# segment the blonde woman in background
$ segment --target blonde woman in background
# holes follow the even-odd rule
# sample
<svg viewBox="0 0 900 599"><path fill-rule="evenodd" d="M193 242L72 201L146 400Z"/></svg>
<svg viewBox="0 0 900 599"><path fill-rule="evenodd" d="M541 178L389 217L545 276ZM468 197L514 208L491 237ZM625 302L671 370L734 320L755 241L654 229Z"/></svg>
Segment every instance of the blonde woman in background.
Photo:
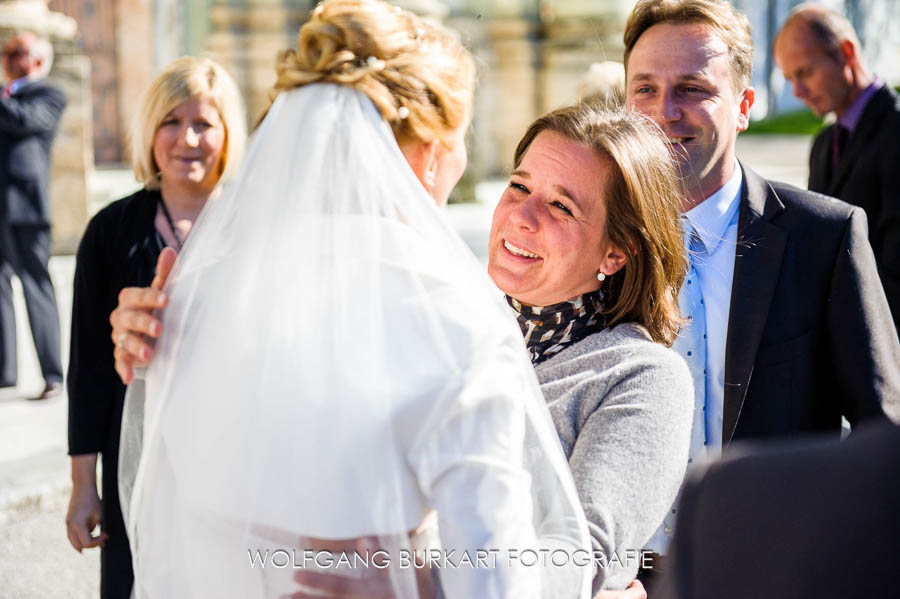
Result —
<svg viewBox="0 0 900 599"><path fill-rule="evenodd" d="M126 598L131 594L132 580L131 557L119 504L117 474L120 427L125 391L109 357L112 344L109 316L123 287L150 285L158 257L163 248L180 249L223 175L234 171L243 153L245 138L245 114L237 86L222 66L207 58L181 57L166 67L146 90L134 118L132 138L132 160L135 176L143 185L140 190L103 208L89 223L78 250L75 272L70 360L67 380L69 400L69 443L73 488L66 519L68 538L76 550L101 546L101 598ZM96 476L98 453L103 455L102 493L98 495ZM99 523L102 532L92 534Z"/></svg>

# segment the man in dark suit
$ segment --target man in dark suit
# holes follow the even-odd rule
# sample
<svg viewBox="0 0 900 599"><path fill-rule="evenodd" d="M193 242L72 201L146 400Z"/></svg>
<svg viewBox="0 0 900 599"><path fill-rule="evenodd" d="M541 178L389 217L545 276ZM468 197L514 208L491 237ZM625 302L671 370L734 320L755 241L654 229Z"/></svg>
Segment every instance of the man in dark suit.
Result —
<svg viewBox="0 0 900 599"><path fill-rule="evenodd" d="M22 32L13 37L4 47L2 64L7 80L0 97L0 225L0 333L2 339L0 358L0 386L15 386L17 377L15 317L11 287L11 276L14 271L21 280L32 333L46 387L38 398L50 398L62 391L59 320L53 285L47 268L51 244L48 182L50 170L50 150L66 100L63 93L43 80L52 62L52 48L49 42L30 32Z"/></svg>
<svg viewBox="0 0 900 599"><path fill-rule="evenodd" d="M880 78L873 76L863 63L860 44L853 27L846 18L823 7L811 5L802 5L791 13L775 41L774 55L787 80L792 83L794 95L804 101L819 117L833 111L837 121L823 130L815 139L810 158L809 189L833 196L864 209L868 217L869 237L896 326L900 327L900 191L895 180L900 168L900 98Z"/></svg>
<svg viewBox="0 0 900 599"><path fill-rule="evenodd" d="M897 567L894 552L900 524L900 478L894 474L900 470L900 427L885 423L861 429L846 441L818 440L736 452L707 470L694 472L683 487L678 523L666 574L660 589L650 589L652 599L817 599L825 597L900 597L896 584Z"/></svg>
<svg viewBox="0 0 900 599"><path fill-rule="evenodd" d="M751 88L752 41L748 19L724 0L639 0L628 20L624 37L627 105L650 116L667 135L684 177L683 213L690 242L691 269L697 301L681 308L691 320L676 343L694 374L696 411L691 450L693 459L717 454L733 440L825 431L839 437L843 416L854 426L867 420L900 419L900 346L867 237L864 211L837 200L764 179L734 157L737 134L746 129L755 91ZM674 508L647 547L658 553L664 552L674 527Z"/></svg>

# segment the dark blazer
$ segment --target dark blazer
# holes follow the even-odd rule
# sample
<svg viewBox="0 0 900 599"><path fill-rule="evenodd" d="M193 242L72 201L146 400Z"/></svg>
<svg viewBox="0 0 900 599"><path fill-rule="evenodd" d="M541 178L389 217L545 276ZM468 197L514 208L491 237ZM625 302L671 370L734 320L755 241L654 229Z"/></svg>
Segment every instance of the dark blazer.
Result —
<svg viewBox="0 0 900 599"><path fill-rule="evenodd" d="M810 158L809 189L835 197L864 209L868 217L869 234L882 282L893 313L895 325L900 329L900 183L897 178L900 173L900 98L886 85L875 93L867 105L853 134L847 141L836 171L832 172L831 151L834 126L826 127L815 139Z"/></svg>
<svg viewBox="0 0 900 599"><path fill-rule="evenodd" d="M649 590L653 599L745 599L898 598L896 548L900 522L900 427L888 423L856 431L847 441L811 441L735 455L689 477L683 489L676 530L662 587Z"/></svg>
<svg viewBox="0 0 900 599"><path fill-rule="evenodd" d="M8 224L50 226L50 203L48 185L50 169L51 144L56 133L61 115L66 103L64 94L44 80L34 80L23 85L9 98L0 98L0 219Z"/></svg>
<svg viewBox="0 0 900 599"><path fill-rule="evenodd" d="M723 440L784 436L799 433L832 431L836 436L841 429L842 415L852 424L885 418L885 413L900 421L900 346L867 238L866 218L862 210L835 199L766 180L742 165L744 180L741 194L738 236L726 346L723 424Z"/></svg>
<svg viewBox="0 0 900 599"><path fill-rule="evenodd" d="M118 481L118 456L125 387L115 372L109 315L115 307L122 287L148 287L155 273L155 265L163 243L153 224L160 196L159 191L142 190L102 208L89 222L78 249L74 279L70 358L67 378L69 455L102 453L102 530L110 535L101 552L101 597L129 598L132 588L131 554L119 502Z"/></svg>

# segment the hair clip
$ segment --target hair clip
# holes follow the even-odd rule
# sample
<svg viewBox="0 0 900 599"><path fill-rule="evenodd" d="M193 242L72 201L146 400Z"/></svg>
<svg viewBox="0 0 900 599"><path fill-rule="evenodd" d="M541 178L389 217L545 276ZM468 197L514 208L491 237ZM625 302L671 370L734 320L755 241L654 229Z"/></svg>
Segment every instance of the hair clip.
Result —
<svg viewBox="0 0 900 599"><path fill-rule="evenodd" d="M321 2L316 5L316 6L313 11L313 15L318 15L322 12L324 8L322 3Z"/></svg>
<svg viewBox="0 0 900 599"><path fill-rule="evenodd" d="M409 117L409 110L405 106L401 106L397 111L397 116L402 120L403 120Z"/></svg>
<svg viewBox="0 0 900 599"><path fill-rule="evenodd" d="M376 71L380 71L384 69L385 65L384 61L381 60L374 56L369 55L366 61L367 66L371 68Z"/></svg>

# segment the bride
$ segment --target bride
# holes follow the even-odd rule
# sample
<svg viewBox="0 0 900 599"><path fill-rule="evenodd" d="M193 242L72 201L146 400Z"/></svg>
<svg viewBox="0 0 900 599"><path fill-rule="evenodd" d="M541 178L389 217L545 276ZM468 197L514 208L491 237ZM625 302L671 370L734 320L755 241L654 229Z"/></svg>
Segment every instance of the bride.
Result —
<svg viewBox="0 0 900 599"><path fill-rule="evenodd" d="M589 547L585 523L568 469L519 333L484 271L438 211L466 166L465 133L472 113L473 58L447 31L379 0L329 0L318 6L299 34L298 48L278 57L276 96L258 130L237 180L201 216L170 277L162 335L142 385L130 387L124 420L120 474L123 510L133 548L136 598L321 596L434 597L578 597L589 593ZM137 340L113 331L119 347Z"/></svg>

